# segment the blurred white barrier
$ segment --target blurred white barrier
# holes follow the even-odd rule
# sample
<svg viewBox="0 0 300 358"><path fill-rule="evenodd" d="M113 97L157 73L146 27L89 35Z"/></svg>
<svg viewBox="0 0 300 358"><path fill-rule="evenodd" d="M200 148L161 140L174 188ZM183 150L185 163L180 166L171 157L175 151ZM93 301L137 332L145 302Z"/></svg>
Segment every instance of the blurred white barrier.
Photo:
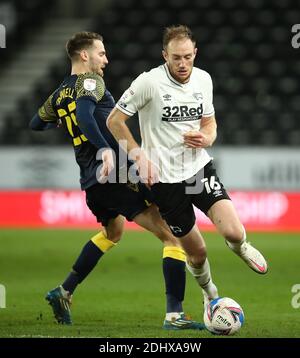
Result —
<svg viewBox="0 0 300 358"><path fill-rule="evenodd" d="M271 190L300 191L300 150L284 147L267 148L263 147L216 147L208 151L214 159L220 177L226 188L237 190ZM79 189L79 168L75 161L73 150L70 146L58 147L47 147L26 147L22 148L0 147L0 189L37 188L52 188Z"/></svg>

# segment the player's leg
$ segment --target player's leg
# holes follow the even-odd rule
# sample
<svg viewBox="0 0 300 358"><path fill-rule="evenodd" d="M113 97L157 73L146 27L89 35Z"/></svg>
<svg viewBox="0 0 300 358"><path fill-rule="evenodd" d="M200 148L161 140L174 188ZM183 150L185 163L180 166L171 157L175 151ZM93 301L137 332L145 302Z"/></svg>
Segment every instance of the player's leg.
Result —
<svg viewBox="0 0 300 358"><path fill-rule="evenodd" d="M109 250L116 245L121 238L123 232L124 218L120 215L115 218L109 219L104 229L91 238L82 249L81 253L72 267L72 271L69 276L61 286L72 295L73 293L79 283L83 281L94 268L97 264L100 258Z"/></svg>
<svg viewBox="0 0 300 358"><path fill-rule="evenodd" d="M195 278L197 282L203 291L205 301L216 298L218 295L216 287L212 281L209 264L207 257L205 242L195 223L195 214L190 199L185 193L185 189L184 185L180 183L174 184L164 184L160 183L155 185L154 184L153 192L155 199L159 206L161 214L166 221L174 236L176 236L187 255L187 261L186 265L188 269Z"/></svg>
<svg viewBox="0 0 300 358"><path fill-rule="evenodd" d="M163 253L163 272L165 281L166 295L166 315L163 327L165 329L179 330L182 329L204 329L203 325L194 321L187 319L184 315L182 304L184 299L186 278L185 275L185 266L186 256L177 239L173 236L166 223L161 217L156 205L151 205L151 206L135 216L133 220L142 227L151 232L161 240L164 246Z"/></svg>
<svg viewBox="0 0 300 358"><path fill-rule="evenodd" d="M205 182L200 193L193 197L193 204L195 205L207 215L224 238L229 247L246 262L249 267L258 273L263 274L267 272L267 264L264 258L259 251L246 242L246 234L243 226L241 222L227 192L217 174L212 161L204 167L203 175L198 177L203 177L202 182Z"/></svg>
<svg viewBox="0 0 300 358"><path fill-rule="evenodd" d="M224 199L214 203L208 211L207 214L225 240L230 249L243 259L251 269L260 274L266 274L268 269L266 261L261 253L246 241L246 233L244 228L231 201Z"/></svg>
<svg viewBox="0 0 300 358"><path fill-rule="evenodd" d="M55 317L58 323L63 324L72 324L70 308L72 295L77 287L89 274L95 267L102 256L109 250L116 245L121 238L123 231L124 217L120 216L107 220L102 220L107 224L99 233L94 236L86 243L74 264L71 271L61 285L48 292L46 299L51 306Z"/></svg>
<svg viewBox="0 0 300 358"><path fill-rule="evenodd" d="M185 287L185 266L186 256L179 243L171 233L168 227L159 214L158 209L155 205L151 205L151 206L135 217L134 220L138 225L151 232L162 241L164 247L163 250L163 271L166 285L167 305L167 315L169 316L174 312L174 317L178 318L181 312L183 312L182 303L184 299Z"/></svg>
<svg viewBox="0 0 300 358"><path fill-rule="evenodd" d="M104 185L98 184L91 187L86 190L86 203L91 211L97 219L97 222L102 223L103 229L99 233L92 237L84 247L81 253L73 266L72 271L62 285L62 288L72 294L79 283L83 281L93 269L96 265L101 257L117 243L121 238L123 231L124 221L124 217L120 215L117 211L109 209L109 202L111 195L114 193L115 185Z"/></svg>
<svg viewBox="0 0 300 358"><path fill-rule="evenodd" d="M213 282L211 274L209 262L207 256L206 247L205 242L196 224L195 223L190 232L180 238L181 244L187 255L188 259L186 264L187 268L191 273L196 280L198 284L202 289L204 300L204 306L210 301L218 297L218 291L216 286Z"/></svg>
<svg viewBox="0 0 300 358"><path fill-rule="evenodd" d="M166 289L167 309L166 319L163 327L166 329L203 329L204 325L185 318L182 306L182 302L184 298L185 286L185 254L159 213L158 208L154 205L149 206L148 202L152 200L151 192L142 184L129 184L117 187L119 192L115 191L114 196L118 195L120 213L121 213L129 220L135 221L139 225L151 232L161 240L164 246L163 253L163 271Z"/></svg>
<svg viewBox="0 0 300 358"><path fill-rule="evenodd" d="M72 270L60 286L48 292L46 299L52 307L57 322L63 324L72 324L71 318L70 307L72 294L80 282L82 282L93 269L101 257L120 240L123 229L124 218L120 216L115 211L107 209L106 205L113 187L98 184L91 187L86 190L86 199L88 207L96 217L99 223L100 221L105 228L88 241L82 250L72 268Z"/></svg>

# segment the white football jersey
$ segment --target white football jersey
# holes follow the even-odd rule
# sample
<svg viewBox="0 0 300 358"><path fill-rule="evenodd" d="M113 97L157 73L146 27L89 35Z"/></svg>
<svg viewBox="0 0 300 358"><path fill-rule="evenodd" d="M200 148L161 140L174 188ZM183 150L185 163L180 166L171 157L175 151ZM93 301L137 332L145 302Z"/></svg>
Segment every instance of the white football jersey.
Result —
<svg viewBox="0 0 300 358"><path fill-rule="evenodd" d="M210 157L205 149L197 148L187 148L183 143L183 134L188 131L199 130L201 126L201 118L214 115L212 87L212 80L208 73L198 68L193 68L189 82L184 84L176 81L170 74L168 66L165 64L143 73L134 80L129 88L124 93L117 104L117 108L127 115L131 116L138 112L142 141L142 147L149 159L159 165L160 171L160 181L166 183L173 183L188 179L194 175L210 161Z"/></svg>

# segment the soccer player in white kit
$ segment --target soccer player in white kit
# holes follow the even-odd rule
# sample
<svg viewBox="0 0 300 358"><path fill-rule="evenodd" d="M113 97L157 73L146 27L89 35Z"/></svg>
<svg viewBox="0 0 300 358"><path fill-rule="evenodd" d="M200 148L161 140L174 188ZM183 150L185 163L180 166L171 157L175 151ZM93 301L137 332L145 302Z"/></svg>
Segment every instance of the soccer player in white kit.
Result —
<svg viewBox="0 0 300 358"><path fill-rule="evenodd" d="M187 267L203 290L205 304L218 296L217 288L212 281L205 243L195 222L194 205L205 213L225 239L228 246L247 263L249 267L259 274L265 274L268 270L266 261L260 252L246 241L246 232L224 187L218 177L211 158L205 149L213 144L216 138L216 123L213 104L213 89L211 77L208 73L194 66L194 61L197 51L196 44L190 29L182 25L166 27L163 38L163 50L164 64L138 76L125 92L108 118L107 124L116 139L125 141L129 155L136 162L140 175L151 187L155 202L174 235L180 239L181 244L187 255ZM126 124L126 120L138 111L142 142L142 148L138 146Z"/></svg>

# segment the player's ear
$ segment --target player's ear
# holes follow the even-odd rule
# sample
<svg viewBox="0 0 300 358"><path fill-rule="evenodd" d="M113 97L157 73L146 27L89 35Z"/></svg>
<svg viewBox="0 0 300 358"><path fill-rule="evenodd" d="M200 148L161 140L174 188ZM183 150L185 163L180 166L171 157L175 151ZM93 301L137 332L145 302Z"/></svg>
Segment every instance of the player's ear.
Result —
<svg viewBox="0 0 300 358"><path fill-rule="evenodd" d="M196 57L198 49L196 47L194 50L194 56Z"/></svg>
<svg viewBox="0 0 300 358"><path fill-rule="evenodd" d="M162 53L162 55L166 62L167 62L167 53L163 48Z"/></svg>
<svg viewBox="0 0 300 358"><path fill-rule="evenodd" d="M81 50L79 54L80 54L80 58L85 62L88 61L88 57L89 58L87 50L83 49L84 50Z"/></svg>

